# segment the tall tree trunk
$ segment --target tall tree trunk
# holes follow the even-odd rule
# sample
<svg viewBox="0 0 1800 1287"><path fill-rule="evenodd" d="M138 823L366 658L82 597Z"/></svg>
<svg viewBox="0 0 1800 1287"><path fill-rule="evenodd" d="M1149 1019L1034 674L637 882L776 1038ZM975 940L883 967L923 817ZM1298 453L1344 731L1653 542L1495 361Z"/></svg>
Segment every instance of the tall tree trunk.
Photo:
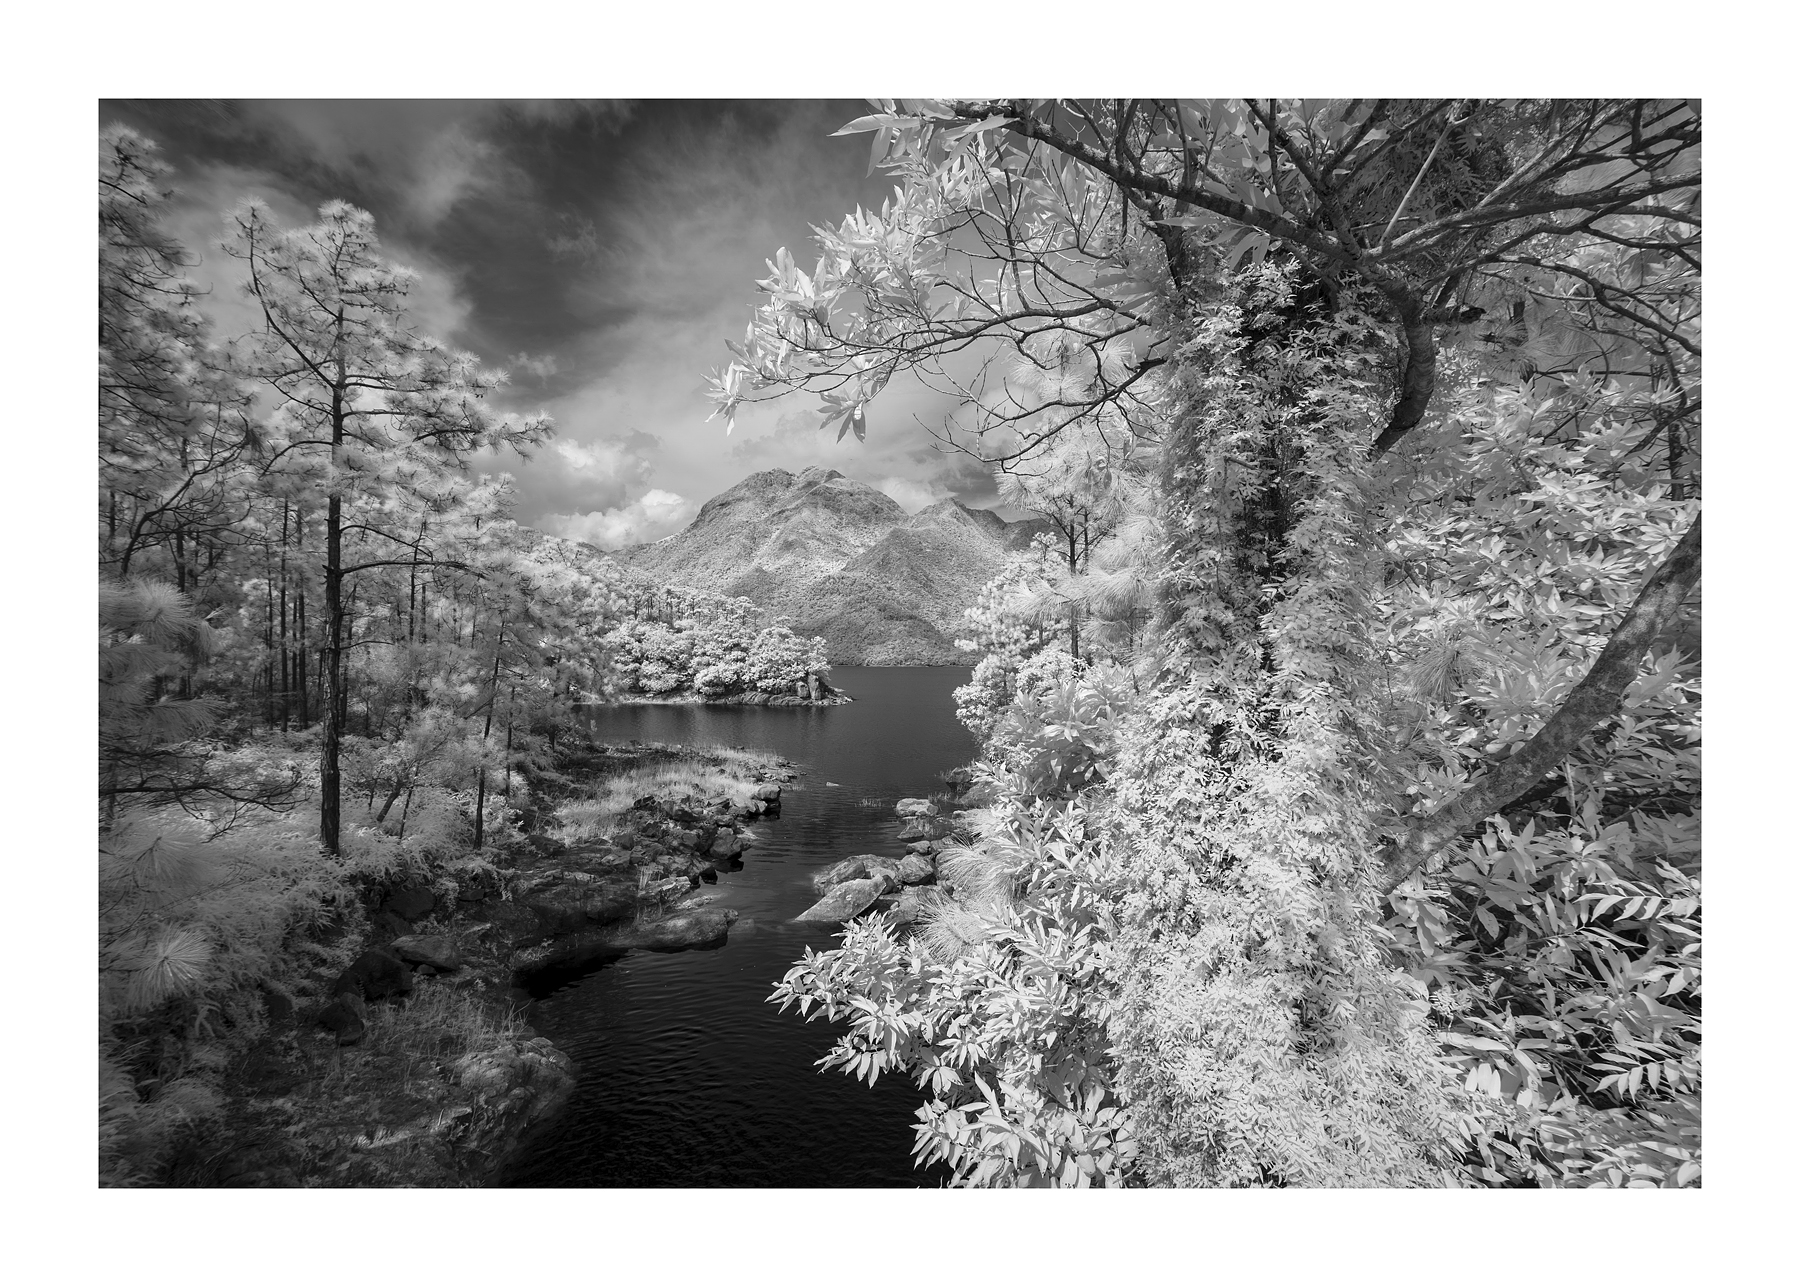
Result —
<svg viewBox="0 0 1800 1287"><path fill-rule="evenodd" d="M1080 649L1077 604L1071 599L1069 606L1069 629L1070 651L1072 660L1080 661ZM1078 563L1076 529L1072 518L1066 530L1067 542L1067 566L1071 580L1077 575Z"/></svg>
<svg viewBox="0 0 1800 1287"><path fill-rule="evenodd" d="M305 586L303 581L297 589L295 680L299 698L299 723L304 730L310 723L308 668L306 664L308 635L307 628ZM304 515L296 514L296 552L304 549Z"/></svg>
<svg viewBox="0 0 1800 1287"><path fill-rule="evenodd" d="M288 731L290 721L293 677L289 643L287 554L289 518L289 503L284 500L282 506L282 518L279 604L280 612L281 727L284 732Z"/></svg>
<svg viewBox="0 0 1800 1287"><path fill-rule="evenodd" d="M516 698L516 686L509 688L509 703L505 737L504 764L504 780L503 799L510 804L511 777L510 768L510 760L512 748L513 709Z"/></svg>
<svg viewBox="0 0 1800 1287"><path fill-rule="evenodd" d="M342 589L342 507L341 484L334 478L334 488L327 505L325 583L327 638L323 669L324 727L321 748L321 782L320 841L329 855L340 853L340 743L344 714L342 665L344 609ZM331 413L332 435L332 464L336 469L343 442L346 413L343 397L344 364L340 355L337 365L338 382L332 388Z"/></svg>
<svg viewBox="0 0 1800 1287"><path fill-rule="evenodd" d="M375 818L375 823L378 827L383 822L390 811L393 804L407 788L407 779L401 778L396 780L382 808Z"/></svg>
<svg viewBox="0 0 1800 1287"><path fill-rule="evenodd" d="M275 722L274 699L274 616L275 612L272 569L268 566L272 561L265 546L265 580L265 628L264 635L265 659L263 667L265 722L272 728Z"/></svg>
<svg viewBox="0 0 1800 1287"><path fill-rule="evenodd" d="M497 636L494 661L490 681L490 691L483 734L483 757L491 732L494 706L497 700L497 682L504 637L504 619L502 616ZM480 850L483 846L483 816L485 804L485 758L478 768L478 787L474 827L474 848Z"/></svg>
<svg viewBox="0 0 1800 1287"><path fill-rule="evenodd" d="M335 494L327 501L327 558L325 572L325 603L327 623L327 641L323 659L323 733L321 745L321 766L320 839L327 853L335 855L340 852L339 841L340 769L339 764L343 706L340 701L343 621L341 545L341 498Z"/></svg>

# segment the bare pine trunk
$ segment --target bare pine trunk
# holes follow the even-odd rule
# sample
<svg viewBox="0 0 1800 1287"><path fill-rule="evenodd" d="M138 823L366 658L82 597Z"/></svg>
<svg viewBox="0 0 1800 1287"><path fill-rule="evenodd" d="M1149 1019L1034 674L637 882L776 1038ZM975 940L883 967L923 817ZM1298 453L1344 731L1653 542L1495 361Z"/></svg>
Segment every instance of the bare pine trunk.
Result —
<svg viewBox="0 0 1800 1287"><path fill-rule="evenodd" d="M334 855L340 853L340 743L344 707L341 699L342 679L342 638L343 620L341 548L341 499L335 495L329 499L327 514L327 561L325 575L327 643L323 659L323 729L320 776L320 839L327 853Z"/></svg>

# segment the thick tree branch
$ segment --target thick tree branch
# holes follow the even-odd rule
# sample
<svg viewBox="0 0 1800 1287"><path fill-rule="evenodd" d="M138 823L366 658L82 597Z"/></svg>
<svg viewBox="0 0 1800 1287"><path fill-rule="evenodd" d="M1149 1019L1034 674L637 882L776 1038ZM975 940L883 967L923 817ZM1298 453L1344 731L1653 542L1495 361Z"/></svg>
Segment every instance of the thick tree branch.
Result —
<svg viewBox="0 0 1800 1287"><path fill-rule="evenodd" d="M1699 516L1668 559L1650 577L1593 666L1554 715L1529 742L1429 817L1421 820L1384 854L1379 884L1383 894L1389 894L1442 849L1470 829L1520 798L1572 753L1581 738L1617 711L1624 692L1638 674L1645 653L1675 626L1683 603L1699 578L1701 566L1701 528Z"/></svg>
<svg viewBox="0 0 1800 1287"><path fill-rule="evenodd" d="M1399 312L1402 334L1406 347L1402 363L1399 395L1391 412L1389 422L1372 446L1371 454L1377 458L1388 451L1422 420L1435 387L1436 359L1434 327L1422 304L1415 299L1399 293L1390 296Z"/></svg>

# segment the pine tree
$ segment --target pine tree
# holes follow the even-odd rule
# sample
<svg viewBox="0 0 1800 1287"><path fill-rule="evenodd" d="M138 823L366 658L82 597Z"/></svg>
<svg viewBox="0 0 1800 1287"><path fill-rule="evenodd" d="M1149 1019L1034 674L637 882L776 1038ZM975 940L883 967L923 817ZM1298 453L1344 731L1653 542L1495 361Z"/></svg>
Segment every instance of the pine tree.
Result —
<svg viewBox="0 0 1800 1287"><path fill-rule="evenodd" d="M306 508L323 513L323 660L320 837L328 852L337 853L340 841L340 747L346 719L345 656L348 581L366 570L433 562L414 536L430 497L453 491L462 466L477 451L508 446L523 452L550 434L548 419L495 415L483 401L504 377L481 371L471 355L452 351L410 329L404 308L413 275L382 260L371 216L340 201L325 204L315 225L283 231L260 203L250 202L230 215L234 235L225 248L247 266L246 290L261 310L263 325L237 352L241 368L273 398L270 468L286 491L315 498Z"/></svg>

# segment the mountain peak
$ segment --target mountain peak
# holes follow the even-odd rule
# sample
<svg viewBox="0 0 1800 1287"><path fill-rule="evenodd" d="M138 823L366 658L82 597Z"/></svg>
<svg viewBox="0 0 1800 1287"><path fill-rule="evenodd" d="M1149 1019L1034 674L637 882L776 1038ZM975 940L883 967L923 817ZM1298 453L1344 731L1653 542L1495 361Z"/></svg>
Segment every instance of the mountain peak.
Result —
<svg viewBox="0 0 1800 1287"><path fill-rule="evenodd" d="M964 660L951 643L983 584L998 572L1015 541L1012 526L989 511L972 509L948 497L910 516L892 496L832 468L812 465L796 474L782 469L761 470L707 501L686 530L653 544L615 552L615 558L659 579L749 598L772 613L788 615L798 633L826 635L832 660L854 664L945 664Z"/></svg>

